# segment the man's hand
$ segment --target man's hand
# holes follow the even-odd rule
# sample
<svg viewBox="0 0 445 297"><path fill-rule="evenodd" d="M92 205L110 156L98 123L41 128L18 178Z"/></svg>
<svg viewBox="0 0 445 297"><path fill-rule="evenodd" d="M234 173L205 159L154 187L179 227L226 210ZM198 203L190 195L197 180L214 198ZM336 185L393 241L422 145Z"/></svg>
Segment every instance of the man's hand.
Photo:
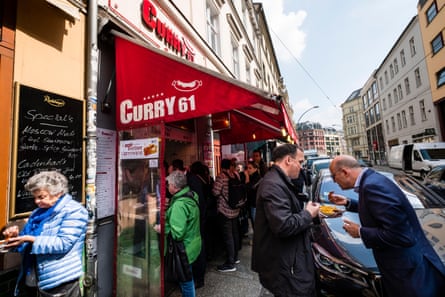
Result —
<svg viewBox="0 0 445 297"><path fill-rule="evenodd" d="M342 220L344 221L343 228L351 237L356 238L360 238L360 225L353 222L349 220L345 219Z"/></svg>
<svg viewBox="0 0 445 297"><path fill-rule="evenodd" d="M328 197L329 201L337 205L346 205L348 203L348 199L344 196L338 194L334 194L334 193L332 190L330 193L329 191Z"/></svg>
<svg viewBox="0 0 445 297"><path fill-rule="evenodd" d="M308 202L306 205L306 209L310 214L312 218L318 217L320 206L320 204L315 202Z"/></svg>

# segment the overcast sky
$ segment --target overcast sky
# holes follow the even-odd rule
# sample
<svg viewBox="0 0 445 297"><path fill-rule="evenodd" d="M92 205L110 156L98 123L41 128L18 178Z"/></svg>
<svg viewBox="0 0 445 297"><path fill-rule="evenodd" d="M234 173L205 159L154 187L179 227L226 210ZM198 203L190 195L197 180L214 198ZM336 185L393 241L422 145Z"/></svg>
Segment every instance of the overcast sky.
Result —
<svg viewBox="0 0 445 297"><path fill-rule="evenodd" d="M417 0L262 0L253 1L262 2L282 75L288 90L291 105L294 110L294 121L296 122L304 112L313 106L319 104L320 108L311 110L304 114L300 122L313 121L321 123L324 127L329 126L341 129L342 121L341 105L353 91L362 87L372 73L380 64L417 11Z"/></svg>

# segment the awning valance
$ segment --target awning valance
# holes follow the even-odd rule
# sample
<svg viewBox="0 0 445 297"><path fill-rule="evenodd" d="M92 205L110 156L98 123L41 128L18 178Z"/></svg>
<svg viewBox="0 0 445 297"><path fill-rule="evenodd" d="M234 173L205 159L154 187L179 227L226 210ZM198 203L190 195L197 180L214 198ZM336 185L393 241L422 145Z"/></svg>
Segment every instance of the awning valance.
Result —
<svg viewBox="0 0 445 297"><path fill-rule="evenodd" d="M117 129L121 130L149 125L162 122L166 123L200 117L222 112L231 111L231 129L221 131L222 139L225 144L243 142L282 137L281 128L286 129L286 112L281 103L274 99L267 93L187 61L166 54L156 49L139 45L135 42L116 36L116 63ZM257 139L251 139L254 131ZM235 129L238 124L241 130Z"/></svg>

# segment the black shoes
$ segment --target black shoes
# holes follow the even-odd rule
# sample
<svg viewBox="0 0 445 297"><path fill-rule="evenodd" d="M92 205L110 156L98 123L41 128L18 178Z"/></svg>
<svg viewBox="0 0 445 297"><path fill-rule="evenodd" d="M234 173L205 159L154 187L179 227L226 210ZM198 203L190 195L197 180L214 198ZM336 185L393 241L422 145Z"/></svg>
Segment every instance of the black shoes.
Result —
<svg viewBox="0 0 445 297"><path fill-rule="evenodd" d="M217 270L221 272L232 272L237 270L235 266L233 264L229 264L225 263L226 264L219 265L217 266Z"/></svg>

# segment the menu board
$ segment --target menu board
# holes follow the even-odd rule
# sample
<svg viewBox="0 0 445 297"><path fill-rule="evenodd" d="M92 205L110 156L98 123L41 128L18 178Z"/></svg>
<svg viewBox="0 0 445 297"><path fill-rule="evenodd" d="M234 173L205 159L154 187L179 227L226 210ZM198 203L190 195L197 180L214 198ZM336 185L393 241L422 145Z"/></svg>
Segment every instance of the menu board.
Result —
<svg viewBox="0 0 445 297"><path fill-rule="evenodd" d="M26 213L36 208L32 194L25 190L24 186L29 178L39 172L47 170L57 170L68 178L69 192L77 201L83 201L84 177L84 101L17 84L15 98L15 114L13 158L11 181L11 215L14 216Z"/></svg>

